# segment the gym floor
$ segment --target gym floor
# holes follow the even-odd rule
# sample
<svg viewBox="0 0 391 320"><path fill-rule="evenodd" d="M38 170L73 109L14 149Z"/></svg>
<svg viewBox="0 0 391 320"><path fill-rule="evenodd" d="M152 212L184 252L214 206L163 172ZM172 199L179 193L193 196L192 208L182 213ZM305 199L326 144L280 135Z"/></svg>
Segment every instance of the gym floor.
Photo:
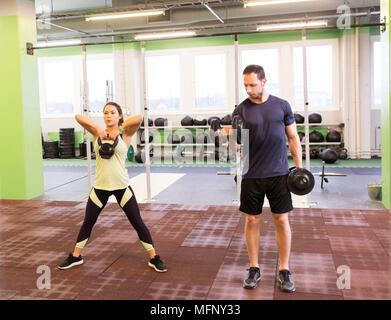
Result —
<svg viewBox="0 0 391 320"><path fill-rule="evenodd" d="M390 212L378 201L370 200L366 190L366 183L381 182L380 166L371 164L366 167L327 167L325 172L340 172L348 174L342 177L328 177L330 181L320 188L320 177L315 177L316 184L310 198L299 197L294 199L296 206L290 217L292 232L292 247L290 263L297 290L294 294L281 293L275 281L278 270L278 254L275 242L275 231L269 207L264 208L261 226L260 260L262 277L256 290L242 289L242 280L247 276L248 258L244 235L244 216L233 203L236 199L236 186L231 175L216 175L221 171L230 171L229 167L151 167L152 202L145 204L145 167L129 165L128 170L132 185L139 203L143 219L150 230L157 250L168 267L168 273L158 273L147 266L147 255L135 232L116 203L109 203L100 216L87 246L83 252L85 264L68 270L58 270L57 266L72 250L83 219L88 190L87 167L58 161L44 161L45 195L33 200L0 200L0 237L2 244L0 251L0 299L89 299L176 300L181 299L214 300L351 299L391 299L390 255L391 251ZM51 272L51 290L37 289L38 266L47 266ZM337 281L343 275L349 275L350 282L341 282L346 288L338 288ZM313 166L311 172L321 172L321 167Z"/></svg>

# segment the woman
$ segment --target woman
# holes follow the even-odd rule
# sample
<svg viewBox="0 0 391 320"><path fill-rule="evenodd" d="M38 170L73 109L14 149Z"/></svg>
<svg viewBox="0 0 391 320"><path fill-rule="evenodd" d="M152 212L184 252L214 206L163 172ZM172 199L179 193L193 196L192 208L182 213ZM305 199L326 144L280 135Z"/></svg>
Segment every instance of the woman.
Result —
<svg viewBox="0 0 391 320"><path fill-rule="evenodd" d="M60 269L67 269L83 263L81 252L85 246L90 236L93 227L96 222L99 215L105 206L110 196L114 195L118 203L125 213L129 221L135 229L142 244L148 253L150 258L148 265L159 272L165 272L167 269L160 257L156 255L151 236L140 215L139 208L133 191L129 184L129 179L127 171L125 167L125 160L127 156L127 152L131 143L131 138L141 125L142 117L138 115L129 118L123 122L123 114L120 106L114 102L108 102L103 109L104 121L106 125L106 129L104 130L86 116L76 114L75 118L80 125L93 135L94 139L94 146L96 157L96 171L94 184L89 196L86 208L85 218L79 233L74 251L57 267ZM99 143L108 143L108 141L114 142L118 136L118 141L116 145L112 156L101 155L99 151L100 147Z"/></svg>

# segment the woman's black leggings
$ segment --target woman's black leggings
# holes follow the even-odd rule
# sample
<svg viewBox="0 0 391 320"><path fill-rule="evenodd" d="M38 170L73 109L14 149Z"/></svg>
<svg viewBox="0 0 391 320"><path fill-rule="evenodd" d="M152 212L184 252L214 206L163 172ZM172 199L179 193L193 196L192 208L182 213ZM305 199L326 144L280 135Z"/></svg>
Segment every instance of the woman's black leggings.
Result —
<svg viewBox="0 0 391 320"><path fill-rule="evenodd" d="M85 218L77 239L76 247L80 248L84 248L90 236L92 229L96 222L99 215L107 203L108 200L111 195L115 196L118 203L125 213L129 221L136 231L140 240L147 251L153 249L153 244L150 232L142 220L137 202L135 198L134 193L129 185L127 188L118 190L110 191L103 190L92 188L87 204Z"/></svg>

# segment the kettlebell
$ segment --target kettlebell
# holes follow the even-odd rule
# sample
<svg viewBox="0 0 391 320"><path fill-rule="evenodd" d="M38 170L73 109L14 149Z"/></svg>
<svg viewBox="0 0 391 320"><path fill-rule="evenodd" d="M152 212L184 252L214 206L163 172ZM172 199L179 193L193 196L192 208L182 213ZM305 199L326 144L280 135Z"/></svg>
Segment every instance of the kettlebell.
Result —
<svg viewBox="0 0 391 320"><path fill-rule="evenodd" d="M98 145L100 146L99 151L99 155L104 159L110 159L114 153L115 151L115 147L117 146L119 138L119 136L118 134L113 144L109 143L102 143L102 142L99 136L98 139Z"/></svg>

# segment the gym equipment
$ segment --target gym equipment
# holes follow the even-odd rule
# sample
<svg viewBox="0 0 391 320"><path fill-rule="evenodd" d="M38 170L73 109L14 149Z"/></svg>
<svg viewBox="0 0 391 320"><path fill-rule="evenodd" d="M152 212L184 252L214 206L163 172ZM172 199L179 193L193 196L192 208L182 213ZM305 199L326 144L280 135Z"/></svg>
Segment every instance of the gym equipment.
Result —
<svg viewBox="0 0 391 320"><path fill-rule="evenodd" d="M310 113L308 117L308 122L311 123L321 123L322 121L322 117L319 113L313 112L314 113Z"/></svg>
<svg viewBox="0 0 391 320"><path fill-rule="evenodd" d="M342 160L346 160L348 157L348 152L346 148L343 148L338 151L340 152L337 152L338 156L338 158Z"/></svg>
<svg viewBox="0 0 391 320"><path fill-rule="evenodd" d="M212 116L208 118L208 125L211 125L212 120L215 119L219 120L221 124L221 119L217 116Z"/></svg>
<svg viewBox="0 0 391 320"><path fill-rule="evenodd" d="M320 176L321 178L321 189L323 189L323 186L324 182L328 183L328 179L324 177L327 176L346 176L346 174L344 173L325 173L325 163L323 160L322 165L322 171L318 173L314 173L313 175Z"/></svg>
<svg viewBox="0 0 391 320"><path fill-rule="evenodd" d="M44 141L43 144L43 158L58 158L59 156L59 150L58 141Z"/></svg>
<svg viewBox="0 0 391 320"><path fill-rule="evenodd" d="M326 141L329 142L341 142L341 134L337 131L332 129L330 130L329 130L326 136Z"/></svg>
<svg viewBox="0 0 391 320"><path fill-rule="evenodd" d="M188 133L184 134L181 138L181 143L186 144L192 144L196 141L195 140L194 136L190 133Z"/></svg>
<svg viewBox="0 0 391 320"><path fill-rule="evenodd" d="M222 129L221 124L221 120L219 119L213 118L215 119L212 119L210 123L210 127L212 131L216 132Z"/></svg>
<svg viewBox="0 0 391 320"><path fill-rule="evenodd" d="M166 117L162 116L160 116L155 119L154 123L156 127L160 127L167 126L168 124L168 119Z"/></svg>
<svg viewBox="0 0 391 320"><path fill-rule="evenodd" d="M319 151L315 148L311 149L310 150L310 159L317 159L319 155Z"/></svg>
<svg viewBox="0 0 391 320"><path fill-rule="evenodd" d="M87 146L86 142L84 142L79 144L80 156L82 157L86 157L87 155ZM93 149L94 151L92 140L90 143L90 149L93 153Z"/></svg>
<svg viewBox="0 0 391 320"><path fill-rule="evenodd" d="M135 157L136 162L141 163L145 163L145 150L146 149L142 148L140 149L136 152ZM153 157L153 148L151 148L149 153L150 157Z"/></svg>
<svg viewBox="0 0 391 320"><path fill-rule="evenodd" d="M153 126L153 122L152 118L148 118L148 127L152 127ZM141 125L141 127L144 127L144 118L143 121Z"/></svg>
<svg viewBox="0 0 391 320"><path fill-rule="evenodd" d="M60 142L59 147L59 154L60 158L65 158L63 159L70 158L74 158L75 156L75 144L74 146L75 139L74 132L74 128L60 128L59 131Z"/></svg>
<svg viewBox="0 0 391 320"><path fill-rule="evenodd" d="M301 113L295 112L294 115L295 122L300 124L304 123L304 117Z"/></svg>
<svg viewBox="0 0 391 320"><path fill-rule="evenodd" d="M287 181L288 187L291 192L297 195L304 195L310 193L314 187L315 184L314 177L311 172L306 169L293 167L294 168L290 168L290 172L288 176Z"/></svg>
<svg viewBox="0 0 391 320"><path fill-rule="evenodd" d="M115 147L117 146L119 139L119 135L117 135L116 139L115 139L113 144L109 143L102 143L102 142L99 136L97 141L99 146L100 146L99 151L99 155L104 159L110 159L114 153L115 151Z"/></svg>
<svg viewBox="0 0 391 320"><path fill-rule="evenodd" d="M204 117L200 116L196 116L193 120L193 121L194 126L203 126L207 125L207 119Z"/></svg>
<svg viewBox="0 0 391 320"><path fill-rule="evenodd" d="M194 122L193 118L187 115L188 116L183 117L181 121L181 125L184 126L193 126Z"/></svg>
<svg viewBox="0 0 391 320"><path fill-rule="evenodd" d="M171 134L168 134L167 138L167 142L170 144L178 144L180 143L180 139L178 135L179 134L173 133L169 133Z"/></svg>
<svg viewBox="0 0 391 320"><path fill-rule="evenodd" d="M130 146L127 153L127 158L129 161L133 161L134 159L134 149L132 145L130 145Z"/></svg>
<svg viewBox="0 0 391 320"><path fill-rule="evenodd" d="M230 114L229 114L225 115L225 116L221 118L221 125L232 125L232 115Z"/></svg>
<svg viewBox="0 0 391 320"><path fill-rule="evenodd" d="M196 139L196 143L201 144L205 144L210 142L210 138L208 134L204 133L201 133L197 135Z"/></svg>
<svg viewBox="0 0 391 320"><path fill-rule="evenodd" d="M299 138L300 138L300 142L302 142L304 137L305 137L305 133L303 132L298 132Z"/></svg>
<svg viewBox="0 0 391 320"><path fill-rule="evenodd" d="M322 133L318 131L315 130L313 131L309 134L309 142L318 143L322 142L324 141L324 137Z"/></svg>
<svg viewBox="0 0 391 320"><path fill-rule="evenodd" d="M240 116L234 116L232 124L232 128L237 131L237 143L240 144L241 144L241 132L242 120L238 117Z"/></svg>
<svg viewBox="0 0 391 320"><path fill-rule="evenodd" d="M140 141L143 145L145 142L145 131L143 130L140 135ZM153 140L153 134L150 130L149 132L149 142L150 144Z"/></svg>
<svg viewBox="0 0 391 320"><path fill-rule="evenodd" d="M319 156L325 163L330 164L331 164L336 162L338 158L337 153L333 148L326 148L321 152Z"/></svg>

